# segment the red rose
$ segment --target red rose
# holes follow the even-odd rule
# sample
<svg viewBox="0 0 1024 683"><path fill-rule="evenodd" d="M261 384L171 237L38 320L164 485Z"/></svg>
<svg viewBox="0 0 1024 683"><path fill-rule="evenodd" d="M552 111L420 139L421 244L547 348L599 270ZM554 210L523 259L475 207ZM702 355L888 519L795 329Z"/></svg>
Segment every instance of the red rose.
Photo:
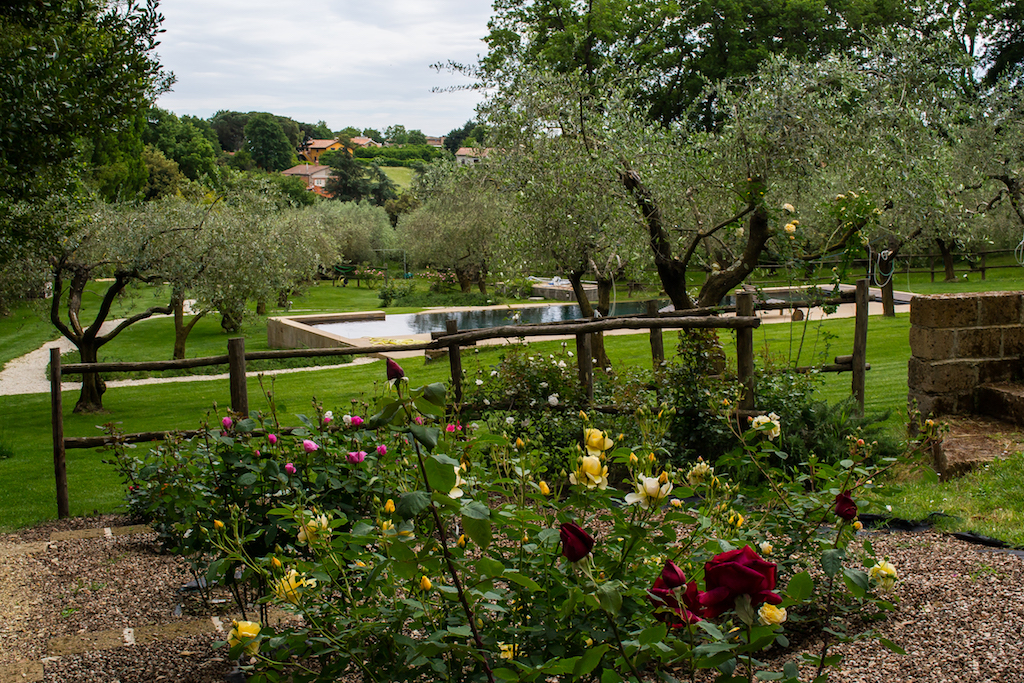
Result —
<svg viewBox="0 0 1024 683"><path fill-rule="evenodd" d="M570 522L561 524L560 535L562 546L562 554L571 562L578 562L587 556L591 551L595 542L593 538L577 524Z"/></svg>
<svg viewBox="0 0 1024 683"><path fill-rule="evenodd" d="M387 357L386 362L387 379L390 381L401 379L404 375L404 370L393 360Z"/></svg>
<svg viewBox="0 0 1024 683"><path fill-rule="evenodd" d="M657 607L667 607L672 613L661 610L655 613L656 618L675 628L702 620L699 615L703 610L700 604L699 594L695 581L687 582L682 570L671 561L667 561L661 575L655 582L649 593L650 600ZM683 604L678 603L681 595ZM685 587L685 590L678 590Z"/></svg>
<svg viewBox="0 0 1024 683"><path fill-rule="evenodd" d="M836 515L846 521L852 521L858 516L858 510L856 504L850 495L850 491L844 491L836 496L834 506Z"/></svg>
<svg viewBox="0 0 1024 683"><path fill-rule="evenodd" d="M749 595L753 607L765 602L778 605L783 599L773 591L776 584L776 565L762 560L749 545L743 548L719 554L706 563L705 570L706 592L700 595L700 605L704 607L705 616L711 618L716 617L734 606L736 598L741 595Z"/></svg>

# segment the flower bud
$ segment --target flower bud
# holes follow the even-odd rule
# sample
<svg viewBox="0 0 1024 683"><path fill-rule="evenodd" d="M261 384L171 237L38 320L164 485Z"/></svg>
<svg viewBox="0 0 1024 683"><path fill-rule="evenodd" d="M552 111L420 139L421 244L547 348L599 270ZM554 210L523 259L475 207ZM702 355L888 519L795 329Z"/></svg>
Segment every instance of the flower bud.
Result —
<svg viewBox="0 0 1024 683"><path fill-rule="evenodd" d="M547 483L543 480L541 480L538 485L541 493L546 496L550 495L551 491Z"/></svg>
<svg viewBox="0 0 1024 683"><path fill-rule="evenodd" d="M218 530L222 530L225 526L223 522L219 520L215 520L213 523L214 528Z"/></svg>
<svg viewBox="0 0 1024 683"><path fill-rule="evenodd" d="M458 539L457 544L459 548L465 548L467 544L467 538L465 534L461 534Z"/></svg>
<svg viewBox="0 0 1024 683"><path fill-rule="evenodd" d="M424 591L428 591L432 589L432 584L428 577L424 575L421 579L419 584L419 588Z"/></svg>
<svg viewBox="0 0 1024 683"><path fill-rule="evenodd" d="M394 514L396 509L395 505L393 500L389 498L386 502L384 508L385 513L390 514Z"/></svg>
<svg viewBox="0 0 1024 683"><path fill-rule="evenodd" d="M664 485L668 483L668 473L663 471L659 477L658 479L659 483L659 484Z"/></svg>

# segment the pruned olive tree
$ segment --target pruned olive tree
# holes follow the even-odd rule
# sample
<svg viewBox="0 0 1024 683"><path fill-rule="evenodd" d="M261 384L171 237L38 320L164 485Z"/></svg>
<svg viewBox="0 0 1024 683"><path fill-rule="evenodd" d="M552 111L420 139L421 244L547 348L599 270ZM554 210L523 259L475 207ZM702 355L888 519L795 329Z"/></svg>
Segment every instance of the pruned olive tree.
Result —
<svg viewBox="0 0 1024 683"><path fill-rule="evenodd" d="M416 188L422 203L420 207L400 217L397 228L398 241L415 263L450 270L454 273L463 292L467 294L475 283L481 293L486 293L486 278L493 259L496 233L505 215L506 199L498 190L492 169L485 163L471 167L434 162Z"/></svg>
<svg viewBox="0 0 1024 683"><path fill-rule="evenodd" d="M175 211L167 211L159 201L141 205L112 205L98 204L76 217L58 251L50 260L53 282L53 295L50 308L50 319L57 330L76 345L83 363L97 363L100 348L114 339L126 328L155 314L170 314L170 305L152 306L103 329L116 299L133 283L163 282L174 257L184 249L203 227L190 212L185 219ZM80 396L74 412L95 412L101 410L105 384L97 373L84 374ZM85 289L99 278L105 280L97 285L105 288L97 305L84 306Z"/></svg>

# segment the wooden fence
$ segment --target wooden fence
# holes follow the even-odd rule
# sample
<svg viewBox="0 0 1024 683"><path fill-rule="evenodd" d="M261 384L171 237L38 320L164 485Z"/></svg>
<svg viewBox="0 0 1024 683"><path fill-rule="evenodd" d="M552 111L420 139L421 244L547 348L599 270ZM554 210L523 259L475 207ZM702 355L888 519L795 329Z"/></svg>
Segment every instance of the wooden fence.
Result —
<svg viewBox="0 0 1024 683"><path fill-rule="evenodd" d="M401 351L447 349L456 403L462 402L462 372L461 349L483 340L575 335L579 379L589 401L593 399L593 377L591 333L624 329L649 330L653 367L658 367L664 359L663 329L730 329L736 332L737 366L738 381L746 388L739 410L753 411L755 394L753 330L762 323L755 313L754 293L737 293L737 305L723 310L736 313L736 317L720 317L721 309L699 309L659 314L651 301L645 314L565 322L518 325L460 331L450 319L446 331L430 341L402 346ZM54 465L59 519L70 515L65 458L66 449L102 447L113 442L113 437L64 437L61 379L65 375L120 371L158 371L228 364L232 413L248 415L246 361L256 360L380 354L396 350L393 345L245 352L243 337L228 340L228 355L167 361L85 363L61 365L59 349L52 349L50 363L51 407ZM852 371L852 392L863 412L866 361L868 280L857 282L856 302L857 307L853 356L836 357L836 363L816 368L828 372ZM123 435L118 437L124 444L165 440L172 432L158 431ZM762 303L757 308L761 310L821 306L835 301ZM173 432L187 437L199 434L200 430Z"/></svg>

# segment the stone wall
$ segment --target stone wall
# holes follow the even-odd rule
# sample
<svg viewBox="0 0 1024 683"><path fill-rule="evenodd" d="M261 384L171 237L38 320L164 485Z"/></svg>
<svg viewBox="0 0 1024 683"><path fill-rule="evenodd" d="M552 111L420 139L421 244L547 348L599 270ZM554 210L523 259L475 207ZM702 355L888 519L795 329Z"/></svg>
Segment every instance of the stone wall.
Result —
<svg viewBox="0 0 1024 683"><path fill-rule="evenodd" d="M1024 292L990 292L986 293L952 294L914 297L911 302L910 359L908 366L909 401L915 401L923 414L965 414L978 412L978 388L986 384L1019 380L1021 375L1021 356L1024 351Z"/></svg>

